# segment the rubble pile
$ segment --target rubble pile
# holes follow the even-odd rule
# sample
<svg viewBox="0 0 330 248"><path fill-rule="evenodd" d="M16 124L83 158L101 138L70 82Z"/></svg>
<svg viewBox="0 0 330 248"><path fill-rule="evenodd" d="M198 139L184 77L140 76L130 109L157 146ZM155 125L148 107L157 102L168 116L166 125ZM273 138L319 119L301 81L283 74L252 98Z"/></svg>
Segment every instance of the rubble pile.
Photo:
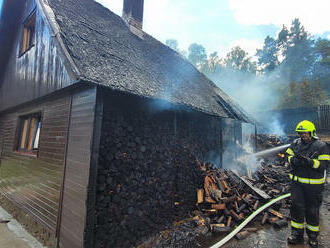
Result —
<svg viewBox="0 0 330 248"><path fill-rule="evenodd" d="M215 236L225 236L246 219L249 215L271 199L289 192L289 180L287 176L288 171L284 165L282 156L277 156L276 162L272 164L261 162L259 169L253 174L251 179L245 176L240 176L235 172L228 170L220 169L209 163L202 164L197 161L197 164L200 168L204 176L204 187L197 190L196 195L197 200L196 205L196 210L191 212L191 217L180 222L175 222L172 227L167 230L162 232L159 236L140 246L140 248L155 247L206 247L209 245L208 240ZM266 210L250 223L254 226L270 224L275 227L280 228L287 225L289 200L284 200L279 203ZM255 227L249 227L244 229L236 235L236 239L243 239L251 233L259 229Z"/></svg>
<svg viewBox="0 0 330 248"><path fill-rule="evenodd" d="M290 143L292 141L293 137L282 136L272 135L274 134L269 135L265 134L257 134L256 138L257 146L257 150L259 151L264 150L268 148L271 148L279 146Z"/></svg>
<svg viewBox="0 0 330 248"><path fill-rule="evenodd" d="M290 180L288 176L289 172L288 168L284 166L284 162L281 166L280 161L276 160L274 164L269 164L265 162L261 162L260 166L257 171L253 174L253 178L249 179L254 186L264 191L273 198L281 194L287 193L289 190L289 184Z"/></svg>

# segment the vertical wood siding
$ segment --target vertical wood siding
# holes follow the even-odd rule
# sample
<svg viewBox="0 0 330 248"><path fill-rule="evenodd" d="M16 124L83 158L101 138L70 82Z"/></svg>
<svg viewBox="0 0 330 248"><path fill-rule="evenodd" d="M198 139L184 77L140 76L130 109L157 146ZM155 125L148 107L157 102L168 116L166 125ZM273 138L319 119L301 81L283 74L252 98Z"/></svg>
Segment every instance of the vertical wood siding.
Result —
<svg viewBox="0 0 330 248"><path fill-rule="evenodd" d="M87 203L87 190L89 182L91 158L91 150L93 139L94 117L96 98L96 87L73 95L71 113L69 132L64 185L62 209L59 242L60 247L70 248L83 247L84 239L84 233L86 225Z"/></svg>
<svg viewBox="0 0 330 248"><path fill-rule="evenodd" d="M320 105L322 106L318 106L318 129L325 130L330 130L330 105Z"/></svg>
<svg viewBox="0 0 330 248"><path fill-rule="evenodd" d="M49 100L42 103L32 105L6 114L0 115L0 143L2 147L0 174L0 193L16 204L27 213L51 232L55 234L58 218L60 194L63 176L63 169L65 154L66 139L67 133L70 109L70 96L64 96L54 100ZM36 112L42 112L42 121L38 157L36 158L18 154L15 151L15 138L17 131L18 120L21 115Z"/></svg>
<svg viewBox="0 0 330 248"><path fill-rule="evenodd" d="M23 16L18 20L19 24L19 29L18 34L15 40L13 52L10 56L3 81L0 84L0 111L5 109L40 97L65 87L71 84L73 80L69 75L64 64L65 60L60 49L58 49L57 40L51 36L51 33L43 17L34 0L27 0L24 5ZM36 8L36 28L34 46L30 48L27 52L20 56L20 50L21 34L23 30L23 22L31 13Z"/></svg>

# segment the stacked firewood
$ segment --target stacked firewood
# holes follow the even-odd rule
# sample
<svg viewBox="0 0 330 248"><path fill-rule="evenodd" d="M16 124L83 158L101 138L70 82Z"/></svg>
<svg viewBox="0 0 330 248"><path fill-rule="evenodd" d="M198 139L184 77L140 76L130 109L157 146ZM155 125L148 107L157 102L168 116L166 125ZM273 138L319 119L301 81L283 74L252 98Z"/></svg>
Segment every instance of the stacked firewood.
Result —
<svg viewBox="0 0 330 248"><path fill-rule="evenodd" d="M171 113L162 113L151 115L145 113L130 111L125 112L112 110L104 112L98 169L96 209L97 223L95 230L96 242L96 247L100 248L109 247L135 247L146 238L160 231L174 222L189 216L189 212L195 209L196 197L195 190L203 186L203 177L202 172L196 164L196 157L205 158L212 149L220 150L219 138L220 125L216 125L211 131L211 122L196 122L192 123L179 115L175 116Z"/></svg>

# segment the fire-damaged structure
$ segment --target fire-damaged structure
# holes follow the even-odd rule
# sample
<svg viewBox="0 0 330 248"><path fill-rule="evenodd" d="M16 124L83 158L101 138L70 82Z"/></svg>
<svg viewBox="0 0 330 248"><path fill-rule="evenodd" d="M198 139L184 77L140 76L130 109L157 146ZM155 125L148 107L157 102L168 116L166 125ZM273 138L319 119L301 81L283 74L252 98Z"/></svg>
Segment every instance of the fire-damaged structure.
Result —
<svg viewBox="0 0 330 248"><path fill-rule="evenodd" d="M123 19L92 0L26 0L23 5L19 0L5 0L1 17L0 38L0 148L1 155L0 186L2 205L10 210L49 246L68 247L133 247L177 218L183 217L196 203L196 186L204 184L195 160L209 161L219 166L232 155L226 158L224 151L240 144L246 137L242 134L246 127L254 134L252 121L227 95L176 52L142 31L143 0L124 0Z"/></svg>

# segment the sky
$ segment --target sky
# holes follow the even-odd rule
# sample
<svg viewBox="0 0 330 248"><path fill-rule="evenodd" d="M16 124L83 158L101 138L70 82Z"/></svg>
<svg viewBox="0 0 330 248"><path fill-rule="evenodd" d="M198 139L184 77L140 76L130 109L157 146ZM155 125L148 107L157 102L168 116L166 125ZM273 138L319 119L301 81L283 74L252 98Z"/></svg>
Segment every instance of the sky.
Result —
<svg viewBox="0 0 330 248"><path fill-rule="evenodd" d="M261 48L264 40L267 35L275 38L284 23L288 28L294 18L299 18L306 30L316 37L330 38L330 17L329 13L330 5L330 0L279 0L275 1L265 0L188 0L144 0L144 20L143 27L144 31L164 43L168 39L177 39L180 49L188 50L190 43L197 43L203 45L209 54L216 50L221 57L229 52L232 47L239 46L249 53L250 56L254 55L257 48ZM100 3L115 13L121 16L122 10L123 0L96 0Z"/></svg>
<svg viewBox="0 0 330 248"><path fill-rule="evenodd" d="M0 0L0 16L1 18L1 14L2 8L3 0Z"/></svg>

